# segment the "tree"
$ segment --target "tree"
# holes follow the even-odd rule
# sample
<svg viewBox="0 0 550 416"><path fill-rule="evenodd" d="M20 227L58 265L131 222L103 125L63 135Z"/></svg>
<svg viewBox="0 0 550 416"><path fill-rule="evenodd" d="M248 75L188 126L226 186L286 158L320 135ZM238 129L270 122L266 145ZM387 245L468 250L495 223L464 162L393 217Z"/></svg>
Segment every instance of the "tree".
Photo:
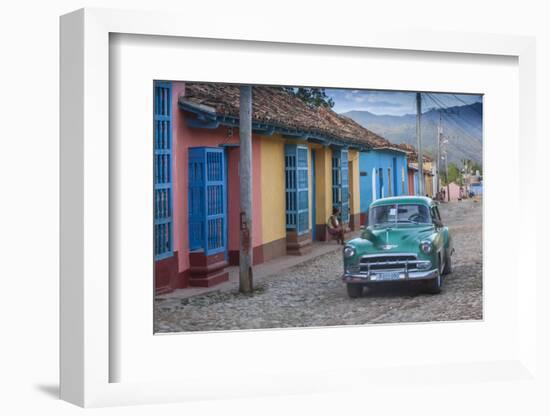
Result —
<svg viewBox="0 0 550 416"><path fill-rule="evenodd" d="M478 170L479 172L479 174L482 175L482 167L481 165L477 163L473 163L472 168L472 173L475 174Z"/></svg>
<svg viewBox="0 0 550 416"><path fill-rule="evenodd" d="M289 87L285 90L293 94L307 104L313 107L321 107L332 108L335 104L333 99L327 95L324 88L313 88L299 87L295 88L293 87Z"/></svg>
<svg viewBox="0 0 550 416"><path fill-rule="evenodd" d="M454 182L460 184L462 184L462 175L460 170L455 163L449 163L446 177L445 177L443 182L444 182L446 186L448 183Z"/></svg>
<svg viewBox="0 0 550 416"><path fill-rule="evenodd" d="M462 161L465 171L465 173L470 174L475 174L477 170L478 172L479 170L480 175L482 175L482 166L478 163L469 159L463 159Z"/></svg>

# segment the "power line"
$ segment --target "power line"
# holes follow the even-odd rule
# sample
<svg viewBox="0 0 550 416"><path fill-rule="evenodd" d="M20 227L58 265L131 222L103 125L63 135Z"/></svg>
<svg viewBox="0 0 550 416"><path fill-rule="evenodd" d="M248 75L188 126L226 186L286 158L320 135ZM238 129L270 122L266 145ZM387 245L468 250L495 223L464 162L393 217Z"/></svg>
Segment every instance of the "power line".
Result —
<svg viewBox="0 0 550 416"><path fill-rule="evenodd" d="M482 114L477 108L473 107L472 106L473 103L469 103L465 101L456 94L449 93L443 95L449 95L453 97L458 101L469 108L470 108L474 111L480 115L482 115ZM448 108L448 106L438 97L437 99L440 105L444 107L444 108ZM426 95L428 95L434 100L437 98L431 93L426 93Z"/></svg>
<svg viewBox="0 0 550 416"><path fill-rule="evenodd" d="M431 94L428 94L429 98L431 98L433 102L434 102L438 105L444 110L448 110L448 108L444 107L444 103L440 100ZM478 128L463 118L461 118L463 121L464 122L474 129L477 130ZM451 112L445 111L446 116L447 115L450 114L454 114ZM482 134L481 129L479 132L480 136Z"/></svg>
<svg viewBox="0 0 550 416"><path fill-rule="evenodd" d="M455 127L462 131L464 134L477 141L478 139L473 136L458 124L458 122L450 117L449 118L449 114L448 110L440 100L435 98L432 94L425 93L426 96L431 99L436 106L440 108L440 113L444 114L446 121L454 123ZM461 119L467 124L476 130L476 127L466 121L467 120ZM480 135L483 132L479 131Z"/></svg>
<svg viewBox="0 0 550 416"><path fill-rule="evenodd" d="M452 121L458 129L460 129L463 133L467 135L473 139L478 140L478 139L474 137L469 133L461 126L458 123L458 122L450 117L447 111L442 111L443 115L445 116L448 121ZM447 110L443 103L430 94L426 92L426 96L432 100L432 102L436 104L436 106L440 107L441 110ZM470 123L462 118L462 121L467 124L474 129L477 130L477 127L474 126ZM480 135L482 134L482 131L479 131Z"/></svg>
<svg viewBox="0 0 550 416"><path fill-rule="evenodd" d="M471 106L471 104L469 104L460 98L455 94L452 94L453 97L462 103L468 106ZM474 111L478 113L478 114L482 116L482 113L474 107L468 107L470 108Z"/></svg>
<svg viewBox="0 0 550 416"><path fill-rule="evenodd" d="M477 142L479 142L479 140L461 127L454 119L450 118L444 114L446 121L451 122L453 123L455 128L459 129L464 135Z"/></svg>
<svg viewBox="0 0 550 416"><path fill-rule="evenodd" d="M451 118L444 114L443 114L447 121L450 121L455 124L453 125L461 131L467 136L474 140L478 141L478 139L465 130L464 129L463 127L459 125L457 121Z"/></svg>
<svg viewBox="0 0 550 416"><path fill-rule="evenodd" d="M463 129L454 118L449 117L448 113L444 107L442 106L440 101L435 99L436 98L430 95L429 97L437 106L441 108L439 112L441 113L439 114L444 116L447 123L451 122L454 124L455 128L459 129L465 136L462 138L472 140L477 143L479 143L479 140L474 137L468 132ZM471 157L474 157L475 155L469 152L466 153Z"/></svg>

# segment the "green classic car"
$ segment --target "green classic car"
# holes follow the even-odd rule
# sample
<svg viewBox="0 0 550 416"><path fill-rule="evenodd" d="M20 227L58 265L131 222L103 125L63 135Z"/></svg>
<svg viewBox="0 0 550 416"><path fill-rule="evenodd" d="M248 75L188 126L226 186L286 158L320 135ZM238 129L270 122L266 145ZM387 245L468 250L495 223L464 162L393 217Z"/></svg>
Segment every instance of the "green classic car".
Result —
<svg viewBox="0 0 550 416"><path fill-rule="evenodd" d="M344 264L343 280L346 284L348 295L353 298L360 297L363 292L363 288L390 283L418 281L423 282L430 293L439 293L441 289L442 276L452 272L451 257L453 253L452 241L448 228L443 225L437 203L430 198L417 196L399 196L379 199L370 205L368 215L368 225L363 231L361 236L347 242L343 250Z"/></svg>

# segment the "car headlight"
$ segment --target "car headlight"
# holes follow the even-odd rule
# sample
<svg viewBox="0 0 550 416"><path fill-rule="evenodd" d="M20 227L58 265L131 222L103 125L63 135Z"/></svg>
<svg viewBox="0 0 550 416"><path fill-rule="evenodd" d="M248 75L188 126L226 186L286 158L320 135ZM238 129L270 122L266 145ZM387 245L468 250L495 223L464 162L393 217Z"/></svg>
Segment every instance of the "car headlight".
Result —
<svg viewBox="0 0 550 416"><path fill-rule="evenodd" d="M343 251L344 257L349 258L354 256L356 251L354 247L352 246L345 246L344 250Z"/></svg>
<svg viewBox="0 0 550 416"><path fill-rule="evenodd" d="M427 254L431 252L432 248L432 245L430 241L422 241L420 244L420 248L422 251L423 252Z"/></svg>

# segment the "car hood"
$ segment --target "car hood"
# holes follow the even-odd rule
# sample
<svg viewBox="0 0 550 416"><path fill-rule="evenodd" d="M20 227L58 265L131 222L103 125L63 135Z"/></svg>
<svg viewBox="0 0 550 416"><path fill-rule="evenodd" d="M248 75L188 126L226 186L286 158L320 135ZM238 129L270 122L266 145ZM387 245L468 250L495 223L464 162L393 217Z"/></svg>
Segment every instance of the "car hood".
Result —
<svg viewBox="0 0 550 416"><path fill-rule="evenodd" d="M376 228L377 229L368 228L363 232L362 237L366 244L361 244L366 248L370 247L377 250L392 251L404 251L417 252L420 241L431 240L435 228L431 225L425 225L425 226Z"/></svg>

